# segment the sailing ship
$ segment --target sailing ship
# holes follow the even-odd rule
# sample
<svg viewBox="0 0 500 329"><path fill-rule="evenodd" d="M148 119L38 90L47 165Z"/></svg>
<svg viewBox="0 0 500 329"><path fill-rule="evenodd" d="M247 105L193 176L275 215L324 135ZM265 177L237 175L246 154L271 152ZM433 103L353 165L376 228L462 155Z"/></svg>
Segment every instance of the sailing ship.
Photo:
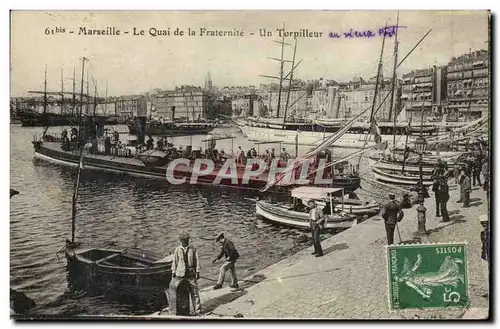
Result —
<svg viewBox="0 0 500 329"><path fill-rule="evenodd" d="M72 225L71 240L67 239L64 250L71 277L78 282L85 282L87 287L96 287L102 289L112 289L126 295L135 295L143 297L151 295L161 296L168 287L171 277L171 271L172 255L166 257L135 248L123 248L112 243L106 244L90 244L75 240L78 192L84 160L84 148L85 142L89 136L85 130L85 124L82 119L83 103L81 96L80 109L78 116L78 124L79 128L77 140L79 153L78 172L75 184L72 202ZM82 58L82 78L87 59ZM83 95L83 86L81 93Z"/></svg>
<svg viewBox="0 0 500 329"><path fill-rule="evenodd" d="M87 93L78 95L75 91L76 80L75 79L75 71L73 74L73 92L68 92L64 90L64 84L63 73L61 72L61 92L53 92L47 91L47 67L45 67L44 91L28 91L28 93L37 95L42 94L44 99L40 100L32 100L26 105L17 104L18 108L16 110L17 116L23 127L42 127L65 126L75 126L78 122L78 118L76 114L77 110L77 105L79 101L78 96L86 99L86 114L89 115L91 104L94 103L94 116L98 103L106 103L106 99L97 98L97 94L93 97L89 96L89 84L87 75ZM117 124L117 116L108 116L106 119L106 124ZM59 99L49 99L49 96L53 96ZM64 98L69 95L69 99ZM40 102L42 105L40 109Z"/></svg>
<svg viewBox="0 0 500 329"><path fill-rule="evenodd" d="M291 62L283 58L283 50L285 45L289 45L283 41L278 41L282 46L280 59L270 58L280 61L280 77L263 75L261 76L279 80L278 99L276 118L251 118L237 121L238 126L242 132L249 140L261 142L276 140L280 140L284 143L294 144L297 139L300 145L315 146L337 133L351 117L325 119L327 118L317 118L313 120L298 120L287 117L287 110L299 101L297 100L289 106L288 101L292 83L293 72L300 62L296 66L294 60L291 61L292 67L289 73L283 78L283 62ZM369 122L357 121L337 140L335 146L345 148L362 148L375 145L375 141L367 138L371 133L371 117ZM377 123L383 143L387 142L389 147L393 148L404 147L404 139L407 129L407 123L399 120L395 123L381 121ZM437 136L438 130L436 123L427 122L420 131L409 130L409 143L413 142L422 131L425 136ZM287 92L287 102L284 108L283 117L280 117L281 105L281 97L283 92ZM450 131L464 123L448 123L443 129ZM289 77L288 90L284 90L283 82ZM342 98L341 96L338 103L336 113L340 113L339 109ZM390 103L394 104L394 97L392 91ZM416 44L418 45L428 35L426 35ZM387 96L380 103L380 107L386 100ZM377 83L381 77L377 76ZM306 91L301 97L306 96Z"/></svg>

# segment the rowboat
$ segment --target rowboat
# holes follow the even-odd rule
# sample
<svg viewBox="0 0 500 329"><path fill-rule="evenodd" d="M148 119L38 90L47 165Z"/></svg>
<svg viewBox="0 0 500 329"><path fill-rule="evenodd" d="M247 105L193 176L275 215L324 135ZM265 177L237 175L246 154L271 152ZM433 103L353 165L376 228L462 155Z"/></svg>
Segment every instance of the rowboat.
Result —
<svg viewBox="0 0 500 329"><path fill-rule="evenodd" d="M143 299L162 295L167 288L171 279L171 273L172 255L165 257L139 249L131 248L121 248L113 244L97 246L88 245L77 242L73 244L69 239L66 243L65 253L72 282L84 286L108 290L114 290L119 289L120 294L124 294L128 296L139 296Z"/></svg>
<svg viewBox="0 0 500 329"><path fill-rule="evenodd" d="M291 195L293 199L293 205L277 204L262 200L256 201L256 214L260 217L275 224L307 230L309 229L309 215L308 211L303 205L312 200L316 201L318 205L323 211L326 217L325 226L326 230L347 229L358 223L358 215L371 213L372 214L379 213L378 205L370 203L364 206L360 204L353 204L349 207L344 204L338 205L333 205L337 202L344 199L344 195L340 198L333 196L345 191L340 188L325 188L309 186L302 186L291 190Z"/></svg>
<svg viewBox="0 0 500 329"><path fill-rule="evenodd" d="M372 167L372 171L375 177L375 179L384 182L393 184L408 185L416 185L419 181L419 175L413 175L408 173L402 174L400 172L390 171L385 171L375 167ZM433 184L432 178L428 175L423 175L423 179L422 182L424 186L429 186Z"/></svg>

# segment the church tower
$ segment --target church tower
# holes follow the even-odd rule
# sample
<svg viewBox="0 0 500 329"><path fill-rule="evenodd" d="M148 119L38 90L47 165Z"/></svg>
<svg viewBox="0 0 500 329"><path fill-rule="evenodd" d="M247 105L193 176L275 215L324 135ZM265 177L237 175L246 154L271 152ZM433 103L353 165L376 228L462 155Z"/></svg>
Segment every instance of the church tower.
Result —
<svg viewBox="0 0 500 329"><path fill-rule="evenodd" d="M207 75L205 81L205 90L212 91L213 88L212 81L211 77L210 72L207 72Z"/></svg>

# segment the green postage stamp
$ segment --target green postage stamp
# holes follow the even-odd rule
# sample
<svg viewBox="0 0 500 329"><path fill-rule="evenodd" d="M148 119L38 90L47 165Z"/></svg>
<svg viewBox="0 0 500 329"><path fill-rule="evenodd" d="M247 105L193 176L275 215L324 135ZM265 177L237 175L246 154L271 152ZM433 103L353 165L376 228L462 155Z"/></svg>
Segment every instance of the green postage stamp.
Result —
<svg viewBox="0 0 500 329"><path fill-rule="evenodd" d="M467 250L467 243L458 243L421 244L405 245L391 245L387 247L388 280L389 294L389 304L390 310L396 310L450 308L466 308L469 302L468 285Z"/></svg>

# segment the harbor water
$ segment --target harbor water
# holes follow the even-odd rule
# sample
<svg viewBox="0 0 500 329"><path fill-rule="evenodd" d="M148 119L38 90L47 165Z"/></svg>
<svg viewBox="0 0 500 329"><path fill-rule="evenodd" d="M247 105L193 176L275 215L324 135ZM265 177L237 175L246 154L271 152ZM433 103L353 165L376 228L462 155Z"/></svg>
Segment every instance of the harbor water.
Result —
<svg viewBox="0 0 500 329"><path fill-rule="evenodd" d="M191 243L198 248L201 264L201 287L214 285L221 262L212 265L212 261L220 250L215 241L217 232L224 232L235 244L241 256L237 264L237 273L241 279L284 258L310 244L307 233L274 226L262 221L255 216L255 199L259 192L230 188L187 185L173 186L161 181L83 170L79 193L76 232L77 239L91 243L113 242L126 246L135 246L168 256L178 244L178 235L185 230L191 234ZM10 287L23 292L37 303L36 313L50 315L141 314L151 312L147 307L139 308L134 304L119 303L107 297L69 289L64 253L57 254L71 234L71 219L72 197L76 174L75 170L35 160L32 144L33 135L42 132L44 128L25 128L12 124L11 131L10 187L20 191L10 202ZM216 146L229 152L241 145L245 152L253 144L231 127L219 132L235 136L235 139L219 140ZM204 142L207 136L169 138L177 146L193 144L193 148L205 147ZM260 146L260 152L274 147L279 154L279 145L264 144ZM126 126L111 127L122 132L126 132ZM63 128L55 127L48 132L60 133ZM286 150L293 155L295 151L293 146L288 145ZM121 133L122 139L131 137ZM300 148L299 152L304 152L309 148Z"/></svg>

